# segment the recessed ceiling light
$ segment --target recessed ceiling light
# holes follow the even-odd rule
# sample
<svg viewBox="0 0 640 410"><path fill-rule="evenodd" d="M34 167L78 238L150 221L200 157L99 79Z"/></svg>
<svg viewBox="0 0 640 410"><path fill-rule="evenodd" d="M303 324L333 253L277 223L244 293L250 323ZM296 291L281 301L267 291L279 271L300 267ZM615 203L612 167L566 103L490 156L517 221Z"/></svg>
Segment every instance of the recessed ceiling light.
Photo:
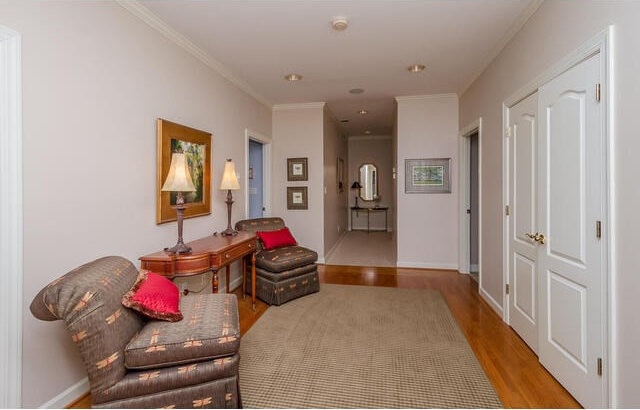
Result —
<svg viewBox="0 0 640 410"><path fill-rule="evenodd" d="M341 31L345 30L348 26L348 21L346 17L345 17L339 16L341 17L336 17L331 21L331 25L333 29L337 31Z"/></svg>
<svg viewBox="0 0 640 410"><path fill-rule="evenodd" d="M363 115L369 114L368 113L368 111L364 109L362 109L358 111L358 114Z"/></svg>
<svg viewBox="0 0 640 410"><path fill-rule="evenodd" d="M364 89L360 88L354 88L349 90L349 93L354 94L360 94L364 92Z"/></svg>
<svg viewBox="0 0 640 410"><path fill-rule="evenodd" d="M300 80L303 78L302 75L292 73L285 76L284 79L291 82Z"/></svg>
<svg viewBox="0 0 640 410"><path fill-rule="evenodd" d="M414 65L410 65L407 69L409 69L407 70L413 73L417 73L422 71L425 69L425 65L419 64L412 64Z"/></svg>

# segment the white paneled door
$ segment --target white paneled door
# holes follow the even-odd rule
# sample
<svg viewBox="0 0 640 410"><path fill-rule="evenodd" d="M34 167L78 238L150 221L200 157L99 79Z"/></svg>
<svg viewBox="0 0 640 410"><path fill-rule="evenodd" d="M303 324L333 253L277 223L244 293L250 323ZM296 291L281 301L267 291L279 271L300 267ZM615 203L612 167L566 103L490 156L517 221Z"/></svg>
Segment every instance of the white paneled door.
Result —
<svg viewBox="0 0 640 410"><path fill-rule="evenodd" d="M509 190L510 220L508 234L510 295L509 300L509 324L531 348L536 354L538 347L538 317L537 258L538 246L532 235L539 230L536 215L537 203L536 188L537 166L537 125L536 121L538 108L537 94L533 94L510 108L508 113L509 125Z"/></svg>
<svg viewBox="0 0 640 410"><path fill-rule="evenodd" d="M539 333L538 348L539 360L584 407L605 407L604 384L601 376L604 332L603 319L603 277L605 257L601 235L601 222L604 215L604 193L605 181L603 112L601 108L599 86L601 75L600 55L596 54L540 87L538 92L539 116L537 187L538 237L534 238L537 248L539 307ZM522 270L526 271L528 262L522 262Z"/></svg>

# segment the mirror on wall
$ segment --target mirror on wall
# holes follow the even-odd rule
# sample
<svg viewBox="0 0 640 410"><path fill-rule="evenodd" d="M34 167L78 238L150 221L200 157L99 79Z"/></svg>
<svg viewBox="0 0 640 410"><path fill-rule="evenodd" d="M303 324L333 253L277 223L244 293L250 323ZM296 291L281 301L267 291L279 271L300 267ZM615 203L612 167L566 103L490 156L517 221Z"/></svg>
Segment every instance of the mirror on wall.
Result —
<svg viewBox="0 0 640 410"><path fill-rule="evenodd" d="M360 190L360 198L365 201L372 201L378 199L378 181L377 168L374 164L370 163L365 163L360 166L359 171L359 178L361 187Z"/></svg>

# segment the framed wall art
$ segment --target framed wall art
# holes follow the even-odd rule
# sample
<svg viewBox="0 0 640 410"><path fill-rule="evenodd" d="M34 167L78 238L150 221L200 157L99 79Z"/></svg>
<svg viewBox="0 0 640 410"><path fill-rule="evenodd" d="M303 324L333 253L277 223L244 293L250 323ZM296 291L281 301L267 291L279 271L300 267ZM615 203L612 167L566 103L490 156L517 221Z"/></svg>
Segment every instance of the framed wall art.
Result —
<svg viewBox="0 0 640 410"><path fill-rule="evenodd" d="M308 158L287 158L287 181L308 181Z"/></svg>
<svg viewBox="0 0 640 410"><path fill-rule="evenodd" d="M307 186L303 187L287 187L287 210L308 210L308 201Z"/></svg>
<svg viewBox="0 0 640 410"><path fill-rule="evenodd" d="M179 150L185 153L189 169L196 191L184 193L186 208L184 212L184 218L189 218L211 214L211 191L210 186L211 164L211 134L206 132L158 118L157 123L157 150L156 223L159 224L176 220L176 212L174 208L177 194L173 192L162 192L161 189L168 174L171 161L171 154Z"/></svg>
<svg viewBox="0 0 640 410"><path fill-rule="evenodd" d="M450 158L435 158L431 159L405 159L405 193L451 193L450 182Z"/></svg>

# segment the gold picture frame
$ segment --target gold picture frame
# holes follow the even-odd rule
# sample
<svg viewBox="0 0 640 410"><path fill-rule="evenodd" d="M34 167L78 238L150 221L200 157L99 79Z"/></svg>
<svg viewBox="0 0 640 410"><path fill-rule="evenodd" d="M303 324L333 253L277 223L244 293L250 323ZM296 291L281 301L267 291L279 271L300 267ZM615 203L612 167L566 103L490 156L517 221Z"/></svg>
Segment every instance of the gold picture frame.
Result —
<svg viewBox="0 0 640 410"><path fill-rule="evenodd" d="M211 214L211 188L210 184L211 168L211 133L199 130L158 118L157 123L157 148L156 225L177 220L174 208L176 193L160 191L168 174L170 165L172 152L179 148L185 153L193 182L196 187L196 192L184 194L186 206L184 212L184 219Z"/></svg>
<svg viewBox="0 0 640 410"><path fill-rule="evenodd" d="M287 210L308 210L308 191L306 186L302 187L287 187Z"/></svg>

